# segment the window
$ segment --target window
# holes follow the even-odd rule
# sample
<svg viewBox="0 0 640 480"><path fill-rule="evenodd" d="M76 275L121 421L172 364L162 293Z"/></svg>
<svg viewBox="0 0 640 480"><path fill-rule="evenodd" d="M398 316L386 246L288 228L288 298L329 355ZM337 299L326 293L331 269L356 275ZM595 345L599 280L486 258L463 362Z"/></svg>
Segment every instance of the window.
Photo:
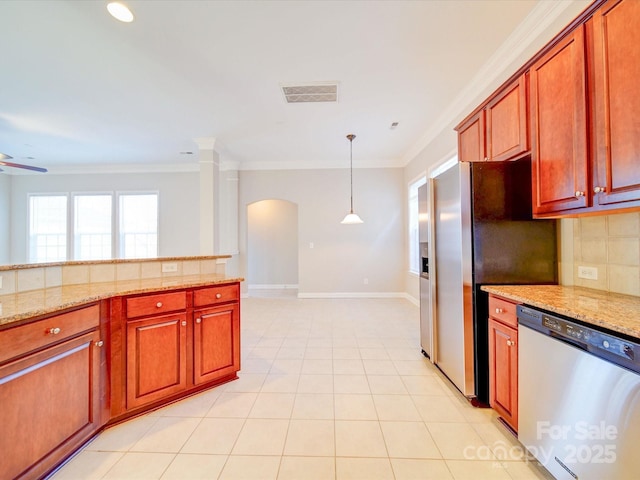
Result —
<svg viewBox="0 0 640 480"><path fill-rule="evenodd" d="M149 258L157 256L158 244L158 194L119 194L119 203L120 220L119 225L119 252L121 258Z"/></svg>
<svg viewBox="0 0 640 480"><path fill-rule="evenodd" d="M421 259L419 249L419 213L418 192L418 188L426 183L426 176L422 176L409 184L408 206L409 246L409 272L419 274L421 266L420 265Z"/></svg>
<svg viewBox="0 0 640 480"><path fill-rule="evenodd" d="M57 195L30 195L29 200L29 262L50 262L65 261L67 257L67 194Z"/></svg>
<svg viewBox="0 0 640 480"><path fill-rule="evenodd" d="M112 258L112 195L91 194L93 195L74 195L74 252L73 259L78 260L96 260Z"/></svg>
<svg viewBox="0 0 640 480"><path fill-rule="evenodd" d="M29 235L28 242L29 262L51 262L71 260L97 260L114 258L114 253L117 258L147 258L158 257L158 193L119 193L116 204L114 193L94 193L72 194L71 205L68 205L68 193L47 195L33 194L29 196Z"/></svg>

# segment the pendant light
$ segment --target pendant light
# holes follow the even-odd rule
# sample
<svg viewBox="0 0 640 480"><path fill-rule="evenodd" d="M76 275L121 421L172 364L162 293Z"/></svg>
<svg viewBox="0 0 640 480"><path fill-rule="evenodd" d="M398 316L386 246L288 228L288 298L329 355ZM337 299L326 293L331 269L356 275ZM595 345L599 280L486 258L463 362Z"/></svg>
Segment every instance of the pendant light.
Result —
<svg viewBox="0 0 640 480"><path fill-rule="evenodd" d="M350 211L341 222L343 224L360 224L364 221L354 212L353 207L353 173L352 150L352 144L353 140L356 136L354 134L350 134L345 137L350 141L350 193L351 191L350 200Z"/></svg>

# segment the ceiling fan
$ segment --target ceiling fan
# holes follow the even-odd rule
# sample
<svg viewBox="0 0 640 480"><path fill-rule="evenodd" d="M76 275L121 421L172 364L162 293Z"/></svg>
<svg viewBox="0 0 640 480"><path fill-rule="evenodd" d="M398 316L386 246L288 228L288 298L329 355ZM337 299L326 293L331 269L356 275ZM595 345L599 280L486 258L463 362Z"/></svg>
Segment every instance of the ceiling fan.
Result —
<svg viewBox="0 0 640 480"><path fill-rule="evenodd" d="M5 161L14 158L4 153L0 153L0 166L4 166L23 169L40 172L45 172L49 171L45 168L28 165ZM4 170L0 167L0 172Z"/></svg>

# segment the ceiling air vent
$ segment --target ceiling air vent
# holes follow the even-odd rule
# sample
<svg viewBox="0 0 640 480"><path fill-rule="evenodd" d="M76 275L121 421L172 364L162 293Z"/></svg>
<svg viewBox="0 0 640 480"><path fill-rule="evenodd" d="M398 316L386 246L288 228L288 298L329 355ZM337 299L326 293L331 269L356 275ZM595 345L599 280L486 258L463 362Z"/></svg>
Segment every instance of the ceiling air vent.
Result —
<svg viewBox="0 0 640 480"><path fill-rule="evenodd" d="M287 86L282 87L285 98L288 103L304 103L327 102L337 102L337 84L323 84L321 85L309 85Z"/></svg>

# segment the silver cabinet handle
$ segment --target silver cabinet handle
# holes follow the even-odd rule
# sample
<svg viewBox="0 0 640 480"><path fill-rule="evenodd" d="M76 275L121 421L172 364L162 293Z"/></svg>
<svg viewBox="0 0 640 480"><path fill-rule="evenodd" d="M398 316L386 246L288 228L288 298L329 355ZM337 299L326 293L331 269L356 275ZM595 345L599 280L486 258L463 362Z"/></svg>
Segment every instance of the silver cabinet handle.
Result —
<svg viewBox="0 0 640 480"><path fill-rule="evenodd" d="M162 302L157 302L156 305L157 308L161 308L163 306Z"/></svg>
<svg viewBox="0 0 640 480"><path fill-rule="evenodd" d="M501 308L496 308L495 311L495 313L499 314L504 313L504 310Z"/></svg>
<svg viewBox="0 0 640 480"><path fill-rule="evenodd" d="M186 321L182 321L181 324L182 326L186 326L187 324L187 322Z"/></svg>
<svg viewBox="0 0 640 480"><path fill-rule="evenodd" d="M196 323L200 324L202 320L200 319L202 318L196 318Z"/></svg>
<svg viewBox="0 0 640 480"><path fill-rule="evenodd" d="M594 188L594 193L602 193L606 191L606 187L600 187L598 186Z"/></svg>
<svg viewBox="0 0 640 480"><path fill-rule="evenodd" d="M49 329L49 334L56 335L60 333L62 328L56 327Z"/></svg>
<svg viewBox="0 0 640 480"><path fill-rule="evenodd" d="M102 347L104 344L105 343L101 340L95 343L96 348L97 347Z"/></svg>
<svg viewBox="0 0 640 480"><path fill-rule="evenodd" d="M222 295L221 293L217 293L216 296L217 299L219 299L223 296Z"/></svg>
<svg viewBox="0 0 640 480"><path fill-rule="evenodd" d="M578 198L583 197L585 196L585 192L581 191L576 191L575 193L575 197Z"/></svg>

